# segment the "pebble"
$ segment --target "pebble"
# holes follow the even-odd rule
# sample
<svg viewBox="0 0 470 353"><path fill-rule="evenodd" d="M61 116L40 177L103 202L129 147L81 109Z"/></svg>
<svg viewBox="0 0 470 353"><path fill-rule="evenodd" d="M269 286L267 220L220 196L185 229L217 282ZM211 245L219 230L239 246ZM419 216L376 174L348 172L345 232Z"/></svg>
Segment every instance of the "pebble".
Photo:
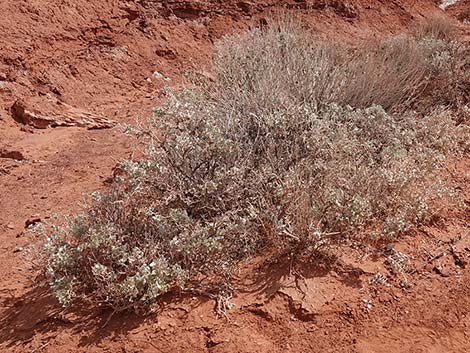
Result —
<svg viewBox="0 0 470 353"><path fill-rule="evenodd" d="M25 221L25 228L27 228L31 226L33 226L38 223L40 223L42 222L41 218L37 216L34 216Z"/></svg>

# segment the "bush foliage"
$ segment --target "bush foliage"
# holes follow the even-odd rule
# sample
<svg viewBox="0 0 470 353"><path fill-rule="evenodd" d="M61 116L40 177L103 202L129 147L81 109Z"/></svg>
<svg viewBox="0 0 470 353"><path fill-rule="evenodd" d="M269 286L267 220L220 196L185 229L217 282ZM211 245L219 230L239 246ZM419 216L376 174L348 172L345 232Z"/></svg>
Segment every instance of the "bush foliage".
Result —
<svg viewBox="0 0 470 353"><path fill-rule="evenodd" d="M215 82L200 81L189 89L171 95L163 107L157 108L149 126L139 131L146 141L147 156L139 161L124 161L121 166L127 173L110 189L93 196L82 215L77 216L67 228L58 228L49 235L45 248L45 269L53 290L63 304L68 304L77 296L111 306L116 310L146 308L154 304L159 295L175 288L188 288L223 279L234 265L267 247L301 254L314 254L324 246L350 240L352 235L363 234L359 241L391 240L414 225L425 221L450 200L452 191L442 172L447 157L468 149L468 130L455 124L450 111L440 106L424 115L408 108L418 106L432 79L443 73L439 57L448 47L435 39L414 40L403 36L349 50L325 43L294 26L283 24L226 38L218 45L214 61Z"/></svg>

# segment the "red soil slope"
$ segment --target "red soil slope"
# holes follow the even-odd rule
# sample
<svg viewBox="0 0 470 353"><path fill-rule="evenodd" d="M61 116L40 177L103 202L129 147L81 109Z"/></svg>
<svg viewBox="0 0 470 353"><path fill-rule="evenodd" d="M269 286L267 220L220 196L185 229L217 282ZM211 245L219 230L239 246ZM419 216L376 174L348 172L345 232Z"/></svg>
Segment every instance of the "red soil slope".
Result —
<svg viewBox="0 0 470 353"><path fill-rule="evenodd" d="M460 22L469 21L470 23L470 0L461 0L450 6L446 8L446 12L457 18Z"/></svg>
<svg viewBox="0 0 470 353"><path fill-rule="evenodd" d="M469 215L460 209L444 216L439 224L418 230L394 246L409 257L410 262L395 270L389 264L395 253L391 250L373 258L359 259L353 254L343 255L340 264L330 268L315 265L294 276L286 263L262 265L262 259L242 270L228 318L217 318L214 313L214 302L203 297L184 296L163 298L159 312L143 318L125 314L115 316L102 328L110 313L97 308L84 308L80 311L63 311L45 289L36 289L31 281L34 276L28 257L28 247L40 239L24 230L25 221L50 222L54 214L75 212L83 194L103 187L117 161L136 152L133 140L120 133L118 128L92 131L82 127L33 128L14 121L10 107L20 99L30 111L60 120L64 118L63 101L82 114L87 112L124 124L149 116L151 107L164 98L164 86L179 86L185 70L208 72L213 43L225 34L258 25L274 14L286 11L295 14L311 28L337 40L353 42L362 38L402 32L424 17L445 15L432 0L365 0L347 1L325 0L198 1L108 0L18 0L0 2L0 203L0 350L18 352L412 352L470 352L470 328ZM451 171L470 203L470 161L456 161ZM461 12L453 9L452 14L458 17Z"/></svg>

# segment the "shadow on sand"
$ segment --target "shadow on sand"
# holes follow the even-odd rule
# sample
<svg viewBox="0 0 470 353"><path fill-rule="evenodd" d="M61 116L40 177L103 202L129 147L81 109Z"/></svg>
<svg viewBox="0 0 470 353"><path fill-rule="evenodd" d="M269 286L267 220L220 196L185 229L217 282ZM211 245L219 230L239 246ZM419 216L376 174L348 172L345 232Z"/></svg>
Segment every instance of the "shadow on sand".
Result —
<svg viewBox="0 0 470 353"><path fill-rule="evenodd" d="M49 340L54 339L61 331L66 330L79 338L79 347L92 347L105 339L122 336L146 323L150 324L158 322L158 315L181 305L188 314L197 307L211 300L208 296L183 293L168 293L160 298L158 310L148 315L139 315L132 312L125 312L115 313L111 310L85 304L77 305L68 309L62 308L46 286L32 288L22 296L5 299L1 305L6 309L0 320L0 347L11 348L29 343L37 336ZM289 259L274 261L260 261L242 270L242 274L235 281L237 295L242 296L246 295L269 298L287 286L294 287L301 290L303 280L314 278L323 278L334 272L334 278L344 285L353 288L362 288L360 276L364 273L359 269L352 266L334 264L320 261L315 264L303 265L293 270Z"/></svg>

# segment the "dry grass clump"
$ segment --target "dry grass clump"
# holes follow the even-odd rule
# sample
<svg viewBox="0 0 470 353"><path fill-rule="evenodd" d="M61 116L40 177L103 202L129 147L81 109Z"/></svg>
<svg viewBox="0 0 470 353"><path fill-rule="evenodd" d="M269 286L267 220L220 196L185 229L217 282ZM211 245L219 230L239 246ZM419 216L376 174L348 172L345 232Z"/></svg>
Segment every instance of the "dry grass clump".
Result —
<svg viewBox="0 0 470 353"><path fill-rule="evenodd" d="M431 59L433 47L425 46L413 39L405 36L396 37L380 42L370 42L352 53L348 53L348 49L326 42L312 40L308 33L274 26L264 31L255 30L248 34L230 37L224 40L219 46L215 68L225 92L233 89L238 102L236 109L250 109L254 104L264 108L288 104L299 106L306 102L317 109L326 104L339 103L365 109L375 103L387 109L404 109L415 100L426 87L433 70ZM268 91L274 92L271 97L263 93ZM262 98L255 93L261 92Z"/></svg>
<svg viewBox="0 0 470 353"><path fill-rule="evenodd" d="M194 87L171 96L166 105L156 110L150 127L141 131L147 142L147 158L138 162L122 162L128 175L108 191L94 196L82 216L77 217L67 229L59 229L49 236L45 249L45 268L53 290L64 305L79 297L111 306L116 310L146 308L154 303L159 295L174 288L190 288L223 279L237 262L259 252L265 245L308 255L329 244L347 241L359 231L369 239L392 239L410 227L427 219L448 202L452 192L441 172L447 156L459 152L466 141L464 127L455 125L450 113L441 107L424 116L402 108L412 101L417 101L433 71L432 62L419 50L420 44L408 38L397 38L372 46L366 46L353 53L316 40L298 29L284 26L276 26L228 38L219 45L215 59L215 82Z"/></svg>
<svg viewBox="0 0 470 353"><path fill-rule="evenodd" d="M429 38L446 41L451 41L455 40L457 35L457 31L453 22L447 18L443 17L438 17L434 17L428 18L420 22L420 23L414 30L414 34L418 39Z"/></svg>
<svg viewBox="0 0 470 353"><path fill-rule="evenodd" d="M427 97L426 107L432 107L438 105L445 105L460 113L462 120L466 120L465 115L466 105L469 103L468 92L470 85L470 74L468 67L470 63L468 53L468 49L458 41L458 32L453 21L448 18L442 17L434 17L423 20L415 29L412 34L423 49L427 52L428 60L431 64L432 68L432 79L425 92L426 99ZM420 105L424 105L423 101Z"/></svg>
<svg viewBox="0 0 470 353"><path fill-rule="evenodd" d="M410 107L425 90L432 75L433 66L429 59L433 48L426 48L419 42L405 36L399 36L380 42L369 43L360 48L346 64L346 83L342 89L341 95L337 101L356 107L368 107L374 104L378 104L387 110L402 111Z"/></svg>
<svg viewBox="0 0 470 353"><path fill-rule="evenodd" d="M403 111L412 107L422 111L440 104L454 104L462 90L458 87L462 82L462 74L466 73L461 65L464 61L458 44L453 41L447 41L432 37L424 37L417 39L403 35L380 41L367 42L355 50L319 40L313 40L310 33L301 30L290 24L281 23L272 26L265 30L254 30L247 34L238 35L227 38L219 44L214 71L217 75L226 93L236 96L234 109L245 111L257 105L263 108L288 104L299 106L305 102L319 110L323 104L337 103L358 108L367 108L374 104L380 105L388 111ZM256 95L267 91L275 92L272 96ZM415 104L419 97L419 104Z"/></svg>

